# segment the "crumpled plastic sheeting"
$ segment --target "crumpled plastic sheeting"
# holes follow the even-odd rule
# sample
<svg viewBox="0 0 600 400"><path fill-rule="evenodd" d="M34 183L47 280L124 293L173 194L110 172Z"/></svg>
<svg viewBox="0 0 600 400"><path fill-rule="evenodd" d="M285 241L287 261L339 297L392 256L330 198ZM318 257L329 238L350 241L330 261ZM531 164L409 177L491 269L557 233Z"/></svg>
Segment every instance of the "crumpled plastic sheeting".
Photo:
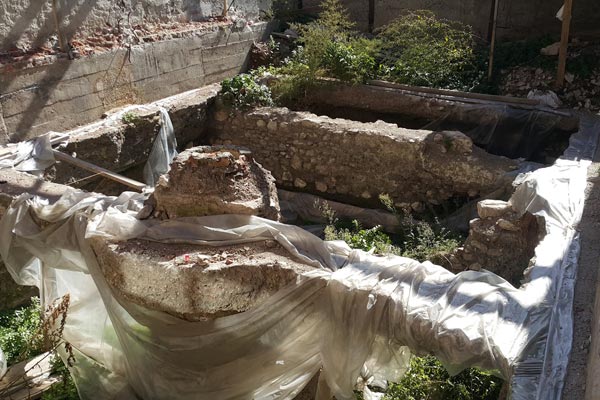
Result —
<svg viewBox="0 0 600 400"><path fill-rule="evenodd" d="M539 150L544 148L544 144L560 126L564 119L570 116L566 113L540 107L534 110L516 107L508 104L494 103L483 101L479 104L473 99L465 99L465 103L460 107L454 108L443 117L424 125L421 129L437 130L457 129L471 138L474 144L493 154L500 155L512 158L537 159ZM477 121L473 121L473 116L477 116Z"/></svg>
<svg viewBox="0 0 600 400"><path fill-rule="evenodd" d="M1 348L0 349L0 379L6 374L7 370L7 361Z"/></svg>
<svg viewBox="0 0 600 400"><path fill-rule="evenodd" d="M536 250L537 264L528 271L529 282L518 290L503 279L487 271L469 271L454 275L440 266L396 256L381 257L351 249L341 242L324 242L299 228L251 216L214 216L160 221L135 219L145 196L126 192L118 198L72 191L52 205L25 194L15 200L0 223L0 254L11 274L19 284L37 284L45 305L69 291L72 300L63 337L74 346L78 361L71 370L82 399L140 398L149 399L292 399L322 366L318 398L324 400L332 393L340 400L353 399L355 384L385 385L385 380L397 381L407 369L410 353L436 355L453 374L472 365L491 370L508 379L513 367L529 346L547 334L558 289L556 280L568 250L574 227L581 215L586 166L585 162L567 160L526 175L511 202L521 212L530 211L545 218L547 234ZM115 241L137 238L163 242L220 245L275 239L294 255L317 267L258 306L246 312L208 322L187 322L161 312L149 310L120 297L108 287L86 238L98 235ZM379 397L366 388L367 399ZM570 345L559 342L567 351Z"/></svg>
<svg viewBox="0 0 600 400"><path fill-rule="evenodd" d="M159 107L160 121L160 129L154 141L152 149L150 153L144 169L144 178L147 186L153 188L157 183L159 176L168 172L170 164L177 155L177 143L172 123L168 111L163 107Z"/></svg>
<svg viewBox="0 0 600 400"><path fill-rule="evenodd" d="M600 118L583 112L580 116L580 130L570 137L569 146L553 168L540 171L543 176L536 180L530 180L514 195L515 203L526 207L529 211L545 217L549 236L554 237L555 247L550 240L545 239L536 249L535 265L529 270L530 285L549 292L548 300L540 303L540 309L547 308L550 321L516 363L511 381L511 396L512 400L539 399L560 399L568 366L573 334L573 301L580 247L579 235L575 229L583 210L586 171L596 151L600 130ZM572 179L566 179L565 173L552 175L558 169L571 172ZM568 196L558 190L570 191ZM530 195L535 191L537 196ZM561 232L564 236L561 241Z"/></svg>
<svg viewBox="0 0 600 400"><path fill-rule="evenodd" d="M55 161L50 140L50 132L32 140L21 142L16 145L15 157L0 160L0 169L5 168L13 168L19 171L27 172L38 176L42 175L46 168L52 165Z"/></svg>
<svg viewBox="0 0 600 400"><path fill-rule="evenodd" d="M153 146L144 169L144 177L148 188L154 188L159 176L167 172L170 164L177 154L177 143L171 119L167 110L159 105L158 110L160 117L160 129L154 141ZM0 161L0 168L14 168L19 171L28 172L37 176L42 176L45 170L56 162L50 141L50 136L53 131L34 139L18 143L16 147L16 154L14 158L8 158ZM118 112L111 115L104 120L84 127L88 130L106 125L115 121L120 120L125 113L136 109L149 110L146 106L133 105L124 108Z"/></svg>

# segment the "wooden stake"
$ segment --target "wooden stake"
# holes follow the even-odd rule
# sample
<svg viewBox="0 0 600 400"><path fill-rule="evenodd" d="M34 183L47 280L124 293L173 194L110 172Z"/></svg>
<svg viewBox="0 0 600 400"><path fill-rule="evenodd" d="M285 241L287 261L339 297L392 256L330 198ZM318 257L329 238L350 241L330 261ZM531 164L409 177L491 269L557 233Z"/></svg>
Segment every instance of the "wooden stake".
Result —
<svg viewBox="0 0 600 400"><path fill-rule="evenodd" d="M58 37L59 45L61 51L67 51L67 49L65 45L64 44L62 36L60 30L60 21L58 17L57 7L56 2L56 0L52 0L52 11L56 29L57 37Z"/></svg>
<svg viewBox="0 0 600 400"><path fill-rule="evenodd" d="M490 53L488 71L488 81L491 81L493 72L494 53L495 49L495 44L497 24L497 19L499 3L499 0L492 0L494 4L493 21L492 26L490 46Z"/></svg>
<svg viewBox="0 0 600 400"><path fill-rule="evenodd" d="M565 0L564 5L562 20L562 27L558 67L556 83L556 88L559 89L563 87L565 74L566 70L566 63L568 47L570 27L573 0Z"/></svg>
<svg viewBox="0 0 600 400"><path fill-rule="evenodd" d="M227 0L223 0L223 11L222 16L225 17L227 16L228 12L228 5Z"/></svg>

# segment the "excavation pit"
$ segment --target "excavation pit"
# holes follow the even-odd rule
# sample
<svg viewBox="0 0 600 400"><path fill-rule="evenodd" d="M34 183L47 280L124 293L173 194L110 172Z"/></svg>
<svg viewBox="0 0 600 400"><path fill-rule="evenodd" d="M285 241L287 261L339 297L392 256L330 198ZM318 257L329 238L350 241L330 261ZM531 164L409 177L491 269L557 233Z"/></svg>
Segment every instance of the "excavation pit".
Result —
<svg viewBox="0 0 600 400"><path fill-rule="evenodd" d="M523 186L532 183L518 175L533 170L542 171L544 165L489 152L479 147L473 137L457 130L441 129L410 129L386 122L365 122L330 118L310 113L280 108L262 108L245 112L226 110L216 100L214 87L162 101L171 116L181 150L191 144L239 146L249 149L255 160L272 173L279 188L316 195L328 200L344 200L355 207L380 207L379 195L384 193L393 198L394 206L419 214L462 198L468 203L460 217L464 223L472 219L478 201L487 199L508 200L515 195L521 205L528 192ZM104 167L139 179L156 135L161 127L156 108L139 109L137 123L126 123L118 117L92 128L80 128L63 150ZM303 266L297 271L284 271L272 286L263 284L269 277L252 276L239 282L241 296L247 296L249 301L236 309L231 299L214 297L223 303L218 309L185 307L167 296L161 297L160 292L146 292L151 299L143 304L144 287L124 286L120 295L127 300L155 311L165 311L172 316L193 321L240 315L257 307L280 289L296 282L296 275L310 275L310 269ZM465 253L476 252L487 231L512 233L522 230L526 239L527 260L543 246L546 251L551 244L545 234L556 236L557 232L541 232L546 220L535 217L520 205L513 210L510 205L498 203L479 208L480 223L471 223L479 235ZM99 185L100 181L80 171L75 178L72 168L58 162L46 177L60 183ZM154 244L129 239L109 243L110 251L122 251L124 259L142 249L150 249ZM142 272L128 275L117 269L109 270L104 262L104 273L110 286L120 285L123 278L133 283ZM177 256L164 262L171 262L169 270L188 270L176 260L187 255L204 260L194 248L168 249ZM18 191L12 176L7 176L0 189L13 198ZM178 286L176 280L161 280L160 265L150 286ZM43 195L46 183L32 178L27 190ZM216 251L221 259L225 280L234 261L227 265L227 257ZM530 263L530 273L537 278L541 270L534 258ZM525 277L531 285L519 290L526 290L543 282ZM548 162L552 160L542 142L540 151ZM469 259L463 269L478 269L472 264L482 264ZM122 193L123 187L113 186L109 189L115 194ZM290 258L277 244L278 257ZM487 245L486 257L494 256L493 247ZM523 271L509 271L511 281ZM275 263L269 261L267 267L286 264L280 260ZM532 335L548 337L541 328ZM191 293L184 304L195 305ZM500 278L485 274L488 283ZM143 363L145 359L133 357L130 361ZM475 276L478 272L468 271L464 276ZM135 259L143 271L145 262ZM520 239L511 236L504 244ZM427 277L427 266L419 272ZM558 279L558 272L552 272L552 279ZM508 285L507 294L516 290ZM265 292L254 292L255 285ZM95 250L99 255L102 246L98 245ZM516 373L514 379L524 379ZM242 244L241 253L247 251ZM500 268L497 273L504 276Z"/></svg>

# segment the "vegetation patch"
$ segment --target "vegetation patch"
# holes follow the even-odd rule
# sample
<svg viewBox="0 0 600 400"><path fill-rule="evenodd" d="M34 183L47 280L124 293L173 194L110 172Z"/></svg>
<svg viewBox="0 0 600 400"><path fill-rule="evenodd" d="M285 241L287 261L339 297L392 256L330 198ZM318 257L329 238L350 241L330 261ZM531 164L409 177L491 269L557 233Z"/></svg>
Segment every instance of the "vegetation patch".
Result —
<svg viewBox="0 0 600 400"><path fill-rule="evenodd" d="M69 345L62 340L62 329L65 323L68 306L68 299L49 307L46 312L42 312L39 298L33 297L30 305L13 310L0 312L0 347L3 351L7 360L8 368L15 364L30 359L47 351L55 351L59 346L64 344L70 355ZM54 353L51 364L53 374L60 376L62 380L43 394L42 400L79 400L76 388L67 368L60 357ZM58 323L58 328L53 327ZM70 362L75 359L70 358ZM0 390L0 399L2 395Z"/></svg>
<svg viewBox="0 0 600 400"><path fill-rule="evenodd" d="M483 78L483 70L478 62L475 37L470 27L461 23L438 18L432 12L420 10L408 13L380 29L376 37L377 58L382 67L382 78L394 82L412 85L465 90L472 90L478 86Z"/></svg>
<svg viewBox="0 0 600 400"><path fill-rule="evenodd" d="M432 356L413 357L410 364L410 368L399 383L390 383L383 400L444 400L448 399L457 400L495 400L499 398L503 383L502 379L476 368L469 368L454 376L450 376L439 360Z"/></svg>
<svg viewBox="0 0 600 400"><path fill-rule="evenodd" d="M445 259L460 246L464 239L458 235L454 234L442 226L436 218L429 222L415 219L409 212L396 210L391 199L387 194L381 194L380 199L384 206L397 217L402 228L400 233L393 235L386 234L380 226L367 229L363 228L358 220L342 221L336 217L335 213L326 202L317 202L315 205L328 222L324 231L326 240L343 240L352 248L367 251L372 251L376 254L392 254L415 259L419 261L431 261L435 263L445 265Z"/></svg>
<svg viewBox="0 0 600 400"><path fill-rule="evenodd" d="M257 82L254 76L247 74L240 74L233 78L224 80L221 85L220 96L225 104L236 109L244 110L255 107L262 106L272 106L273 102L270 89L265 85Z"/></svg>

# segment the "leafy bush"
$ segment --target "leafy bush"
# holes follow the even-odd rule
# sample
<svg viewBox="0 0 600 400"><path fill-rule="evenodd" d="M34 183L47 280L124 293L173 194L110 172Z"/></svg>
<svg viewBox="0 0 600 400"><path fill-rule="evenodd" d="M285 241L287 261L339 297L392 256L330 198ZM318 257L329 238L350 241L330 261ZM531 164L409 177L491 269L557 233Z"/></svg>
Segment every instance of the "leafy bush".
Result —
<svg viewBox="0 0 600 400"><path fill-rule="evenodd" d="M421 11L411 12L395 20L378 31L378 61L386 67L387 79L395 82L414 85L467 90L478 84L483 75L482 69L477 63L474 36L469 26L455 22L437 18L431 11Z"/></svg>
<svg viewBox="0 0 600 400"><path fill-rule="evenodd" d="M351 45L337 42L331 42L327 44L323 58L322 64L327 73L327 75L341 80L356 83L364 83L366 80L375 78L377 74L377 65L374 58L366 52L358 50Z"/></svg>
<svg viewBox="0 0 600 400"><path fill-rule="evenodd" d="M220 94L225 104L237 109L247 109L260 106L269 106L273 105L272 95L270 89L265 85L257 83L254 77L249 74L240 74L230 79L226 79L222 82Z"/></svg>
<svg viewBox="0 0 600 400"><path fill-rule="evenodd" d="M43 353L44 349L44 339L41 328L41 308L39 298L33 297L31 305L16 310L3 312L0 316L0 347L3 351L9 365L23 361Z"/></svg>
<svg viewBox="0 0 600 400"><path fill-rule="evenodd" d="M452 378L439 361L432 356L412 357L410 368L399 383L390 383L384 399L389 400L444 400L448 399L459 400L497 400L501 391L503 380L488 373L475 368L468 368Z"/></svg>
<svg viewBox="0 0 600 400"><path fill-rule="evenodd" d="M440 225L437 220L432 224L421 221L415 221L406 231L402 255L411 258L421 261L429 260L435 263L441 264L444 263L440 259L446 257L456 250L459 246L459 240L453 237L450 232Z"/></svg>
<svg viewBox="0 0 600 400"><path fill-rule="evenodd" d="M358 38L353 30L354 24L350 19L346 10L341 4L339 0L325 0L321 5L321 12L317 19L304 24L296 24L292 26L299 34L298 41L300 45L284 63L280 68L271 68L268 72L281 77L272 86L274 97L277 102L281 103L301 101L309 89L322 84L319 78L330 77L354 83L364 82L376 76L377 64L372 53L373 47L365 45L366 41Z"/></svg>

